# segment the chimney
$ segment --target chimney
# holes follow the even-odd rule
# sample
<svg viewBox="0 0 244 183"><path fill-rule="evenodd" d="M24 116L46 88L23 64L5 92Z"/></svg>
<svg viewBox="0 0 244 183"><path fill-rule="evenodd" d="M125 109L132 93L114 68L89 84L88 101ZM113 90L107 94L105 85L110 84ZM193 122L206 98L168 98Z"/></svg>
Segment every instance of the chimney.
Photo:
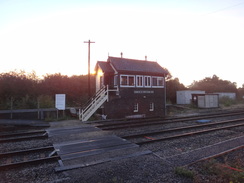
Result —
<svg viewBox="0 0 244 183"><path fill-rule="evenodd" d="M147 61L147 56L145 56L145 61Z"/></svg>
<svg viewBox="0 0 244 183"><path fill-rule="evenodd" d="M121 58L123 58L123 52L121 52Z"/></svg>

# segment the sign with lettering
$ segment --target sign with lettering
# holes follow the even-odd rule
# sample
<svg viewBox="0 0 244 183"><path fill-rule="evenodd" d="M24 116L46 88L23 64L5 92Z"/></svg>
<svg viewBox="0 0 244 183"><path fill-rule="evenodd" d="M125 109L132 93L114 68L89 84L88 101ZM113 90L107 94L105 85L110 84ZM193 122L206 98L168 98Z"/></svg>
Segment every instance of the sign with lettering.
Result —
<svg viewBox="0 0 244 183"><path fill-rule="evenodd" d="M55 97L55 107L59 110L65 110L65 94L56 94Z"/></svg>
<svg viewBox="0 0 244 183"><path fill-rule="evenodd" d="M144 91L140 90L138 91L134 91L134 94L154 94L154 91Z"/></svg>

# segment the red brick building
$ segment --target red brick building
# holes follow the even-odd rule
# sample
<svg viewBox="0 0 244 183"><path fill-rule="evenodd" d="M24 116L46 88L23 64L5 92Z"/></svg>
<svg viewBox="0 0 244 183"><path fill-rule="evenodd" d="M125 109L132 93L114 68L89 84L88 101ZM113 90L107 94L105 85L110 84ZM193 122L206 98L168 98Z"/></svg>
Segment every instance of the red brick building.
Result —
<svg viewBox="0 0 244 183"><path fill-rule="evenodd" d="M88 102L87 108L84 108L80 114L80 118L85 122L87 119L88 113L94 113L99 107L103 113L108 119L131 117L140 117L165 116L166 91L165 84L165 78L168 73L167 69L163 68L156 62L115 57L108 57L107 61L98 61L95 68L96 74L96 94L90 104Z"/></svg>

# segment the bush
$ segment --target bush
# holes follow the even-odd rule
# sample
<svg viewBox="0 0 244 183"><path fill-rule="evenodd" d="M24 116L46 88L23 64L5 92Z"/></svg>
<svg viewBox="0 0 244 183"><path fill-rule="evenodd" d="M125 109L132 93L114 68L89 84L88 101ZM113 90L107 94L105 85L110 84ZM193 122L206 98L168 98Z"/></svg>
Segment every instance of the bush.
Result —
<svg viewBox="0 0 244 183"><path fill-rule="evenodd" d="M236 100L232 99L227 96L223 96L225 97L221 97L219 100L219 103L227 107L232 105L236 104Z"/></svg>
<svg viewBox="0 0 244 183"><path fill-rule="evenodd" d="M193 179L194 175L195 174L191 171L185 168L181 167L176 167L175 169L175 173L181 176L182 176Z"/></svg>
<svg viewBox="0 0 244 183"><path fill-rule="evenodd" d="M39 104L39 108L54 108L55 106L54 102L54 98L48 95L42 95L38 97Z"/></svg>

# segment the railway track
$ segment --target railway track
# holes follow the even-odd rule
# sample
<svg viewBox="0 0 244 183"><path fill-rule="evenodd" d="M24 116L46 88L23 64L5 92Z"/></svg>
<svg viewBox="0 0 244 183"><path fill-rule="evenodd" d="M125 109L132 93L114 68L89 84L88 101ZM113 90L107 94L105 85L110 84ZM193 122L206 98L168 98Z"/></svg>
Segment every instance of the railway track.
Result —
<svg viewBox="0 0 244 183"><path fill-rule="evenodd" d="M12 168L13 167L25 165L28 165L36 163L41 163L45 162L59 159L59 157L60 156L56 155L56 152L53 146L49 146L45 147L30 149L18 151L15 151L3 153L0 154L0 160L1 164L0 165L0 169Z"/></svg>
<svg viewBox="0 0 244 183"><path fill-rule="evenodd" d="M151 118L145 119L133 120L120 122L104 122L108 124L95 124L95 126L103 130L116 130L129 128L133 128L147 126L157 125L171 123L183 122L188 121L204 119L211 119L216 118L233 116L244 115L244 111L234 111L236 112L220 113L208 114L204 115L190 116L184 117L164 118Z"/></svg>
<svg viewBox="0 0 244 183"><path fill-rule="evenodd" d="M48 138L48 135L46 131L44 130L37 130L35 131L26 131L13 133L12 131L12 133L8 133L2 134L0 136L0 143L9 142L13 142L26 140L41 139Z"/></svg>
<svg viewBox="0 0 244 183"><path fill-rule="evenodd" d="M184 137L188 137L194 135L199 135L205 133L214 132L214 131L230 129L232 128L244 126L244 118L240 118L242 119L228 120L222 121L220 122L210 123L198 125L194 125L177 128L168 129L159 131L150 132L135 134L123 136L121 136L121 138L128 139L133 139L132 141L137 144L140 145L147 144L155 142L167 140ZM207 128L209 129L204 129L196 130L200 128ZM215 127L213 126L218 126L216 125L222 125L219 127ZM184 132L187 131L188 130L194 130L189 132ZM177 134L172 135L171 133L176 133L177 131ZM231 126L227 124L232 123ZM164 135L161 138L160 135ZM233 124L233 123L237 123L238 124ZM168 135L165 134L169 133Z"/></svg>

